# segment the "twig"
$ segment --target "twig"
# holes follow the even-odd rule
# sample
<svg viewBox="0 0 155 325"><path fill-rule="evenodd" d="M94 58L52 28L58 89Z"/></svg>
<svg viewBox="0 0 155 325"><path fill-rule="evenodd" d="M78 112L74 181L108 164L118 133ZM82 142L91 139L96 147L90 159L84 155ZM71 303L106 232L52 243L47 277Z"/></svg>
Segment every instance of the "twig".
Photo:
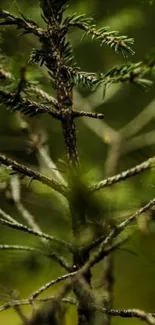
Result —
<svg viewBox="0 0 155 325"><path fill-rule="evenodd" d="M48 153L45 147L41 146L43 147L38 148L38 153L41 158L42 158L46 165L51 171L53 175L57 180L58 181L60 182L67 187L67 183L63 176L62 175L57 168L57 167L48 154Z"/></svg>
<svg viewBox="0 0 155 325"><path fill-rule="evenodd" d="M56 242L60 244L69 249L72 249L72 245L65 241L54 237L42 232L39 232L27 227L27 226L24 225L19 223L20 222L10 222L3 219L0 219L0 223L9 227L26 232L30 234L32 234L36 236L48 239L48 240ZM0 208L0 213L3 217L3 212Z"/></svg>
<svg viewBox="0 0 155 325"><path fill-rule="evenodd" d="M53 105L56 108L54 109L58 109L59 106L57 100L53 97L43 90L35 86L28 82L26 82L25 85L25 89L22 90L29 93L30 92L34 93L39 97L48 103ZM9 72L3 69L0 69L0 79L6 79L10 81L12 81L14 80L13 75Z"/></svg>
<svg viewBox="0 0 155 325"><path fill-rule="evenodd" d="M82 273L85 272L98 262L104 257L104 253L105 249L110 242L111 244L112 239L113 239L119 235L124 229L138 217L143 213L147 211L152 208L155 204L155 199L153 199L147 204L138 210L132 215L124 221L117 226L117 227L113 229L110 233L100 245L96 253L94 253L92 257L89 260L84 266L81 270ZM107 253L106 254L107 256Z"/></svg>
<svg viewBox="0 0 155 325"><path fill-rule="evenodd" d="M74 277L77 273L76 271L74 272L72 272L59 277L55 280L53 280L47 283L41 287L36 291L30 295L29 300L29 301L33 301L37 297L43 292L52 286L56 284L69 278L70 278Z"/></svg>
<svg viewBox="0 0 155 325"><path fill-rule="evenodd" d="M125 318L136 318L141 320L144 321L150 325L154 325L155 324L154 313L147 313L142 310L136 309L120 309L122 310L116 309L112 309L108 310L99 305L94 304L90 306L98 311L102 313L108 314L112 316L120 317ZM31 303L32 302L28 299L22 299L20 300L14 300L6 303L0 307L0 312L8 309L15 306L30 305ZM60 300L64 303L70 304L72 305L76 305L77 303L75 299L66 297L68 298L63 298ZM54 296L51 296L51 297L36 299L35 298L35 303L39 303L46 302L52 300L53 300L57 297Z"/></svg>
<svg viewBox="0 0 155 325"><path fill-rule="evenodd" d="M1 214L3 218L13 223L17 224L18 223L14 218L7 214L0 208L0 216Z"/></svg>
<svg viewBox="0 0 155 325"><path fill-rule="evenodd" d="M151 325L154 325L155 323L155 318L154 318L152 313L147 313L142 310L136 309L119 310L115 309L107 309L102 307L102 306L95 305L91 307L94 307L95 309L95 310L99 311L111 316L116 316L124 318L137 318Z"/></svg>
<svg viewBox="0 0 155 325"><path fill-rule="evenodd" d="M3 244L5 245L0 245L0 250L9 250L14 251L12 250L18 251L22 251L33 252L38 254L38 253L42 255L47 257L52 258L56 261L64 268L68 271L72 270L71 269L71 266L67 263L63 257L54 252L50 252L38 249L31 247L24 246L18 245L9 245Z"/></svg>
<svg viewBox="0 0 155 325"><path fill-rule="evenodd" d="M73 114L72 112L73 118L82 117L88 117L98 119L102 119L100 120L104 119L104 114L100 113L87 112L83 111L79 111L73 110Z"/></svg>
<svg viewBox="0 0 155 325"><path fill-rule="evenodd" d="M58 182L47 177L43 175L38 172L31 169L1 154L0 155L0 162L5 165L10 167L11 168L15 171L29 177L34 180L40 181L40 182L49 186L52 188L65 196L66 196L67 192L67 187Z"/></svg>
<svg viewBox="0 0 155 325"><path fill-rule="evenodd" d="M4 10L0 9L0 18L1 20L0 25L16 25L18 28L23 29L28 33L32 33L39 37L39 38L43 37L44 33L44 31L35 23L31 20L24 17L24 19L19 18L14 16L8 12Z"/></svg>
<svg viewBox="0 0 155 325"><path fill-rule="evenodd" d="M55 108L56 109L60 108L59 107L57 100L53 97L43 90L37 87L36 87L29 83L28 84L27 82L25 91L32 92L34 93L46 102L53 105Z"/></svg>
<svg viewBox="0 0 155 325"><path fill-rule="evenodd" d="M31 305L32 302L28 299L24 299L20 300L15 300L8 302L1 306L0 307L0 312L8 309L15 306L30 305ZM35 299L35 303L40 303L50 301L55 299L57 297L53 296L49 296L51 297L39 298L41 299ZM62 300L60 300L64 303L67 303L72 305L76 305L77 303L75 299L71 298L62 298Z"/></svg>
<svg viewBox="0 0 155 325"><path fill-rule="evenodd" d="M24 98L20 96L18 96L18 101L17 98L16 93L8 93L1 89L0 90L0 94L1 102L5 104L6 106L10 108L12 112L16 111L20 111L22 113L31 117L35 116L35 115L48 113L50 115L54 118L60 120L61 120L61 116L58 110L50 106L45 105L40 103L38 103L29 99Z"/></svg>
<svg viewBox="0 0 155 325"><path fill-rule="evenodd" d="M12 175L10 182L11 187L12 191L12 197L16 206L16 207L24 219L27 223L33 230L41 232L41 230L40 228L35 221L33 216L30 213L24 206L21 202L20 187L20 182L18 176L19 175ZM43 238L44 244L45 242Z"/></svg>
<svg viewBox="0 0 155 325"><path fill-rule="evenodd" d="M82 22L81 21L77 21L77 17L75 22L73 17L73 19L68 23L68 27L77 27L85 31L87 35L91 35L93 39L95 38L101 42L101 45L105 44L104 43L108 45L112 48L117 52L121 51L124 56L127 56L128 53L133 55L135 52L130 48L129 44L133 44L134 41L133 38L129 38L126 36L117 36L118 32L114 31L108 32L108 27L104 27L100 29L96 29L96 27L93 23L93 25L90 24L90 19L88 18L83 18L86 19L86 20Z"/></svg>
<svg viewBox="0 0 155 325"><path fill-rule="evenodd" d="M89 189L90 192L94 192L106 187L110 186L114 184L127 179L131 177L139 174L148 169L152 168L155 162L155 157L152 157L140 164L119 174L115 175L104 180L99 182L99 183L90 186Z"/></svg>
<svg viewBox="0 0 155 325"><path fill-rule="evenodd" d="M93 131L99 137L103 140L110 142L117 137L117 132L104 121L102 120L97 119L93 120L93 124L92 121L89 119L82 119L83 123ZM75 104L78 108L83 107L83 108L85 112L93 111L94 107L95 109L94 104L92 107L92 103L93 101L90 95L87 99L83 98L81 94L77 91L74 91L74 98ZM100 97L102 98L102 93Z"/></svg>

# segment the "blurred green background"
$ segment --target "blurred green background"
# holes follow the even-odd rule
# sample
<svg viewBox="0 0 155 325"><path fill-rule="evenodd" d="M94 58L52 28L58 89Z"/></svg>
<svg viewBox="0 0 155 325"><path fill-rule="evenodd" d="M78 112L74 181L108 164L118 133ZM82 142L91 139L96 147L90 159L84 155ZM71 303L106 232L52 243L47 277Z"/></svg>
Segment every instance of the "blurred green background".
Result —
<svg viewBox="0 0 155 325"><path fill-rule="evenodd" d="M131 167L155 155L155 133L154 129L155 111L155 85L147 93L134 85L124 84L117 84L109 87L103 96L103 87L93 93L83 88L75 89L74 96L74 105L81 110L92 110L105 113L105 122L81 119L77 121L77 129L78 147L81 163L87 179L92 182L103 179L107 174L116 173ZM121 34L133 37L135 41L133 48L135 52L134 56L127 59L122 58L121 54L117 54L106 45L101 47L98 41L92 41L90 37L85 37L81 42L82 32L78 30L71 30L69 36L72 42L76 60L83 71L94 72L106 72L117 64L122 64L128 61L136 62L142 60L148 54L155 49L155 26L154 22L155 14L155 1L139 0L90 0L71 0L68 12L86 13L94 18L98 27L109 26L111 30L118 30ZM155 276L155 229L152 212L152 219L149 225L142 219L129 242L114 254L115 263L114 308L137 308L155 312ZM63 270L54 262L32 254L4 251L0 251L0 298L3 304L3 296L7 288L16 289L22 298L26 298L36 289L59 274L63 274ZM66 212L66 202L61 200L51 189L34 182L27 188L27 181L22 181L22 203L35 218L43 231L64 239L72 239L70 220ZM155 188L155 179L154 168L151 171L115 186L111 189L102 190L99 197L103 204L103 215L115 217L118 221L123 217L128 215L150 200L154 198ZM1 27L1 50L5 57L0 64L13 73L18 79L21 67L26 65L29 80L38 81L39 85L50 94L54 95L46 69L42 67L27 65L31 50L39 45L35 37L31 35L25 36L19 36L19 32L13 27ZM50 176L50 171L46 169L35 153L30 154L26 151L28 138L26 132L21 129L18 116L7 111L5 107L0 106L0 152L5 154L27 165L37 169L41 167L42 171ZM58 122L45 116L38 118L34 118L29 121L34 131L43 130L48 138L49 153L53 161L60 167L59 159L65 160L65 152L62 133ZM22 0L18 1L0 0L0 7L17 15L19 10L43 26L38 1ZM39 240L15 230L0 226L0 244L24 244L39 247ZM5 179L4 172L0 170L1 183L0 188L0 207L18 220L24 222L10 198L9 188L5 188ZM14 309L10 309L0 314L0 324L20 325L20 320ZM135 133L117 143L118 130L123 129L128 134L127 124L144 110L146 111L140 120L136 120L129 127L131 132L136 129ZM75 324L76 313L73 307L68 307L66 317L66 324ZM134 320L121 319L113 317L113 324L122 324L127 323L136 324L140 321ZM100 268L94 267L94 286L97 286ZM57 292L58 286L48 290L48 294ZM29 313L29 308L23 307L24 312ZM141 123L140 130L136 127Z"/></svg>

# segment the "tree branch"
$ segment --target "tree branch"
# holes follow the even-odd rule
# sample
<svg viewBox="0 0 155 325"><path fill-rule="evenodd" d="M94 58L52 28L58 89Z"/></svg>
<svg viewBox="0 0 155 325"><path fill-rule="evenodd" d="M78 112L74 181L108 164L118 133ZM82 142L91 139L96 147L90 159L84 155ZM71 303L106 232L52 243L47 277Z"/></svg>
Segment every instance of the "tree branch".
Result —
<svg viewBox="0 0 155 325"><path fill-rule="evenodd" d="M94 185L89 186L89 191L92 193L104 188L112 185L121 181L123 181L131 177L139 174L146 170L147 170L151 169L154 165L155 161L155 157L152 157L140 164L119 174L115 175L104 180Z"/></svg>
<svg viewBox="0 0 155 325"><path fill-rule="evenodd" d="M108 27L103 27L99 29L96 29L96 25L95 24L91 25L92 19L93 18L86 17L85 14L77 16L75 13L75 15L69 16L65 19L64 23L65 27L77 27L85 31L87 35L91 34L92 38L92 39L96 39L100 41L102 46L104 43L114 49L118 54L120 50L124 57L126 57L128 53L133 55L135 52L131 49L129 45L133 44L134 42L133 38L129 38L126 36L117 36L118 32L116 31L112 31L108 32Z"/></svg>
<svg viewBox="0 0 155 325"><path fill-rule="evenodd" d="M1 105L2 103L5 105L10 108L12 112L19 111L24 114L29 116L32 117L36 115L48 113L50 115L54 118L60 120L61 120L61 116L59 112L53 108L49 106L41 104L31 100L23 98L19 95L18 97L16 93L8 93L2 90L0 90Z"/></svg>
<svg viewBox="0 0 155 325"><path fill-rule="evenodd" d="M31 178L32 180L36 180L50 187L56 191L64 195L65 196L67 195L68 189L66 186L41 174L40 173L29 168L1 154L0 155L0 162L5 165L9 167L14 171L24 176L24 177L27 176Z"/></svg>
<svg viewBox="0 0 155 325"><path fill-rule="evenodd" d="M24 29L24 30L23 34L30 33L32 33L40 38L44 35L44 31L34 22L30 19L27 18L22 15L23 19L21 18L16 17L8 12L4 10L0 9L0 21L1 19L0 25L13 25L17 26L17 29Z"/></svg>
<svg viewBox="0 0 155 325"><path fill-rule="evenodd" d="M104 252L106 252L106 248L109 243L120 234L123 230L127 228L127 226L131 223L138 217L143 213L151 209L155 204L155 199L153 199L147 204L138 210L132 215L113 229L110 233L104 240L100 245L98 249L85 265L83 267L81 270L82 275L84 273L103 258L105 256L108 254L104 255Z"/></svg>
<svg viewBox="0 0 155 325"><path fill-rule="evenodd" d="M46 238L47 240L56 242L71 250L72 250L72 245L69 243L65 241L52 236L42 232L36 231L18 222L13 222L7 221L3 219L0 219L0 223L7 226L12 228L15 229L23 231L38 237ZM1 208L0 210L0 215L5 218L5 212L4 214Z"/></svg>
<svg viewBox="0 0 155 325"><path fill-rule="evenodd" d="M75 277L74 276L78 273L76 272L72 272L70 273L69 273L59 277L55 280L53 280L40 287L37 291L33 292L28 299L30 300L28 301L33 301L35 299L42 293L49 288L54 285L69 278Z"/></svg>

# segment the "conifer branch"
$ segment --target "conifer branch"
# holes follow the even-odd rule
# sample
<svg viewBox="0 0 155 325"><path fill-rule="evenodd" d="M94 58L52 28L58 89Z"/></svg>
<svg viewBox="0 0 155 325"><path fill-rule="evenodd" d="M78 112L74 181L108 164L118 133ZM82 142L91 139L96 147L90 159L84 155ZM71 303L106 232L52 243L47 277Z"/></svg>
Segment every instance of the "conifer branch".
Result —
<svg viewBox="0 0 155 325"><path fill-rule="evenodd" d="M82 274L84 274L89 269L101 260L110 253L114 246L114 250L115 248L115 243L111 245L113 239L114 239L124 230L134 221L142 214L151 209L155 204L155 199L152 200L144 206L138 210L132 215L128 218L126 219L111 231L109 234L103 241L100 245L97 251L98 252L95 252L81 269L79 272ZM109 249L108 247L109 244Z"/></svg>
<svg viewBox="0 0 155 325"><path fill-rule="evenodd" d="M38 254L43 255L47 257L49 257L50 256L51 258L50 254L48 254L41 250L36 248L26 246L16 245L9 245L5 244L1 245L0 243L0 250L7 250L14 251L18 251L33 252Z"/></svg>
<svg viewBox="0 0 155 325"><path fill-rule="evenodd" d="M90 192L94 192L104 188L112 185L121 181L123 181L131 177L139 174L146 170L150 169L154 166L155 162L155 157L152 157L140 164L119 174L115 175L104 180L99 182L99 183L90 186L89 189Z"/></svg>
<svg viewBox="0 0 155 325"><path fill-rule="evenodd" d="M53 280L40 287L39 289L31 294L29 298L29 301L33 301L35 299L46 290L56 284L61 282L62 281L66 280L66 279L74 277L77 273L76 271L74 272L72 272L61 276L56 278L56 280Z"/></svg>
<svg viewBox="0 0 155 325"><path fill-rule="evenodd" d="M22 34L32 33L40 38L41 37L43 36L44 32L35 22L30 19L26 18L23 14L21 14L22 18L15 17L15 16L4 10L0 9L0 25L10 25L10 26L14 25L18 28L16 29L22 29L24 30Z"/></svg>
<svg viewBox="0 0 155 325"><path fill-rule="evenodd" d="M57 111L58 107L58 103L56 99L43 90L35 86L28 82L25 82L25 88L22 90L26 93L33 93L37 95L37 97L38 97L42 99L46 102L53 105L53 106ZM1 68L0 71L0 79L5 79L11 82L14 79L12 74L8 71L4 70L6 69Z"/></svg>
<svg viewBox="0 0 155 325"><path fill-rule="evenodd" d="M136 318L146 322L147 324L151 325L155 325L155 319L153 315L153 313L147 313L142 310L136 309L116 310L118 309L107 309L101 306L95 305L94 306L95 310L105 313L107 315L112 316L116 316L124 318ZM93 304L92 307L93 309Z"/></svg>
<svg viewBox="0 0 155 325"><path fill-rule="evenodd" d="M106 84L116 83L121 82L125 83L126 82L132 83L142 88L142 89L146 89L152 85L152 81L148 80L143 77L151 72L152 72L155 66L155 56L148 58L140 62L135 63L131 63L125 64L119 67L119 66L112 69L103 76L103 83ZM101 82L102 84L102 79Z"/></svg>
<svg viewBox="0 0 155 325"><path fill-rule="evenodd" d="M0 245L0 250L18 251L32 252L37 254L42 255L46 257L51 258L59 263L59 265L63 267L65 270L70 271L71 271L71 267L65 259L60 255L55 252L48 252L48 249L46 253L45 250L41 250L36 248L26 246L16 245L9 245L3 244L5 245ZM0 222L1 224L1 220L0 218Z"/></svg>
<svg viewBox="0 0 155 325"><path fill-rule="evenodd" d="M10 183L12 198L16 207L20 214L27 223L29 227L36 231L41 232L41 230L39 226L36 222L33 216L24 206L21 201L21 200L20 181L18 175L12 175L10 182ZM47 244L49 242L43 238L41 238L41 242L42 240L43 244Z"/></svg>
<svg viewBox="0 0 155 325"><path fill-rule="evenodd" d="M30 300L28 299L23 299L19 300L12 300L8 302L4 303L6 304L0 306L0 312L1 312L10 308L17 306L31 305L32 304ZM48 297L47 297L35 299L35 303L39 304L45 302L52 301L50 300L54 300L57 298L54 296L50 296ZM64 298L63 299L62 297L61 302L73 305L77 305L77 303L75 299L68 297Z"/></svg>
<svg viewBox="0 0 155 325"><path fill-rule="evenodd" d="M14 229L20 230L41 238L44 238L50 241L52 241L58 243L71 250L72 250L72 245L69 243L65 241L52 236L42 232L36 231L24 225L19 223L20 222L13 222L7 221L3 219L0 219L0 223ZM3 218L3 215L2 210L0 210L0 214L1 214Z"/></svg>
<svg viewBox="0 0 155 325"><path fill-rule="evenodd" d="M12 112L19 111L25 115L30 115L28 116L32 117L36 115L48 113L49 114L53 117L59 120L61 119L60 113L58 111L51 107L32 101L31 101L28 99L23 98L15 93L8 93L2 90L0 90L0 94L1 104L4 103L2 104L6 105L8 109L9 107Z"/></svg>
<svg viewBox="0 0 155 325"><path fill-rule="evenodd" d="M27 83L26 86L25 92L32 93L36 94L37 96L38 97L42 99L48 104L52 104L55 109L58 109L59 108L57 100L46 92L39 88L32 85L33 84Z"/></svg>
<svg viewBox="0 0 155 325"><path fill-rule="evenodd" d="M108 315L124 318L136 318L145 322L150 325L154 325L155 324L154 313L146 313L145 311L137 309L107 309L97 304L92 304L90 307L95 310ZM13 300L8 302L3 305L0 306L0 312L16 306L20 306L29 305L32 303L29 299L22 299L20 300ZM48 297L35 299L35 303L39 304L45 302L56 299L56 296L52 296ZM68 297L64 298L63 297L60 301L64 303L73 305L77 305L77 303L75 299Z"/></svg>
<svg viewBox="0 0 155 325"><path fill-rule="evenodd" d="M127 54L132 54L132 56L135 52L131 49L130 44L131 46L134 42L134 38L129 38L126 36L118 36L118 32L116 31L108 31L109 27L103 27L99 29L97 29L95 24L92 24L93 19L85 16L85 14L77 16L78 15L74 14L70 16L69 16L64 20L63 24L66 28L73 27L77 27L85 31L87 36L88 35L92 35L92 39L96 39L100 41L101 43L101 47L104 43L112 48L113 48L116 53L121 52L124 57L127 57Z"/></svg>
<svg viewBox="0 0 155 325"><path fill-rule="evenodd" d="M57 100L41 89L27 82L25 84L25 89L23 89L24 92L29 93L34 93L42 99L44 99L47 103L52 104L55 109L54 111L52 108L52 111L55 115L56 113L56 118L61 119L61 115L57 110L59 109L59 105ZM74 109L73 111L72 109L72 114L73 118L82 117L82 116L87 117L95 118L100 119L104 119L104 115L101 113L86 112L82 111L77 111ZM32 105L36 105L36 108L38 105L38 114L42 112L43 111L48 113L51 114L51 108L42 104L34 102L31 101ZM13 77L11 73L4 70L5 69L0 69L0 79L4 79L13 80ZM21 98L22 101L23 99L23 106L25 103L25 99ZM12 94L12 100L14 95L15 97L16 95L17 94ZM91 79L92 81L94 77L93 74ZM28 104L29 99L26 99ZM5 93L4 91L4 95L5 97ZM19 100L18 103L19 105ZM40 108L39 106L40 104Z"/></svg>
<svg viewBox="0 0 155 325"><path fill-rule="evenodd" d="M0 306L0 312L1 312L10 308L18 306L30 305L33 303L28 299L22 299L20 300L12 300L8 302L7 302L3 305ZM35 299L35 303L39 304L42 303L54 300L56 299L56 296L50 296L48 297L47 297ZM61 302L73 305L77 305L77 303L75 299L68 297L64 298L63 299L62 297Z"/></svg>
<svg viewBox="0 0 155 325"><path fill-rule="evenodd" d="M28 176L31 180L35 180L39 181L44 184L50 187L56 191L57 191L65 196L67 195L67 191L68 191L67 187L56 181L45 176L40 173L21 164L17 162L12 159L0 154L0 163L1 163L9 167L16 173L18 173L22 175L23 177Z"/></svg>
<svg viewBox="0 0 155 325"><path fill-rule="evenodd" d="M98 74L94 73L86 73L75 67L72 67L68 68L68 73L70 77L70 82L71 82L75 85L82 84L82 85L92 89L93 90L98 86L101 84L106 85L114 83L120 83L118 82L125 83L131 83L145 90L146 89L151 86L152 86L152 81L143 77L147 75L152 72L155 66L155 59L153 55L151 58L147 58L141 62L124 64L124 65L113 68L109 71L106 73L102 73Z"/></svg>
<svg viewBox="0 0 155 325"><path fill-rule="evenodd" d="M88 117L98 119L102 119L100 120L104 119L104 114L100 113L87 112L83 111L79 111L73 110L72 112L73 118L82 117Z"/></svg>

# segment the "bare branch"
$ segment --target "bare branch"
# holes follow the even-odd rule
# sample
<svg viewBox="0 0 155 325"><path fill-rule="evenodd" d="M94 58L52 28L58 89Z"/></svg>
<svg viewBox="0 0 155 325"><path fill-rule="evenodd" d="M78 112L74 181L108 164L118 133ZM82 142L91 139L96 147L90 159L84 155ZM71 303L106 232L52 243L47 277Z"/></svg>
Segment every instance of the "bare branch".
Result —
<svg viewBox="0 0 155 325"><path fill-rule="evenodd" d="M154 318L152 313L147 313L142 310L136 309L119 310L115 309L111 309L107 310L107 309L102 307L102 306L95 305L91 307L94 307L95 309L95 310L99 311L108 315L121 317L124 318L137 318L143 321L144 321L150 325L154 325L155 323L155 318Z"/></svg>
<svg viewBox="0 0 155 325"><path fill-rule="evenodd" d="M68 188L60 183L47 177L43 175L38 172L31 169L1 154L0 155L0 162L5 165L10 167L11 168L16 172L29 177L33 180L35 180L39 181L44 184L45 184L53 189L57 191L65 196L67 195L67 192Z"/></svg>
<svg viewBox="0 0 155 325"><path fill-rule="evenodd" d="M18 245L9 245L3 244L5 245L0 245L0 250L7 250L14 251L12 250L18 251L22 251L33 252L47 257L52 258L56 261L64 268L68 271L72 270L71 269L71 266L66 262L64 258L58 254L54 252L48 252L48 249L47 251L38 249L31 247L24 246ZM1 218L0 221L1 223Z"/></svg>
<svg viewBox="0 0 155 325"><path fill-rule="evenodd" d="M0 223L14 229L20 230L28 233L38 237L45 238L50 241L56 242L71 250L72 250L72 245L69 243L65 241L52 236L42 232L36 231L18 222L10 222L3 219L0 219ZM3 216L3 212L0 208L0 215L2 215L5 219L5 213L4 216Z"/></svg>
<svg viewBox="0 0 155 325"><path fill-rule="evenodd" d="M92 303L91 307L96 310L102 313L104 313L113 316L125 318L136 318L141 320L144 321L150 325L154 325L155 324L154 313L147 313L142 310L136 309L120 309L122 310L116 309L112 309L108 310L99 305L93 304ZM0 307L0 312L8 309L12 307L26 305L30 305L31 303L32 302L28 299L23 299L19 300L14 300L6 303ZM51 300L55 300L56 298L55 296L51 296L45 298L35 299L35 303L39 303L46 302ZM76 305L77 303L75 299L68 297L67 298L63 298L60 300L64 303L70 304L72 305Z"/></svg>
<svg viewBox="0 0 155 325"><path fill-rule="evenodd" d="M33 84L28 83L27 82L25 91L27 92L31 92L35 93L35 94L46 102L53 105L55 108L56 109L60 108L59 107L57 100L46 92L39 88L32 85Z"/></svg>
<svg viewBox="0 0 155 325"><path fill-rule="evenodd" d="M140 164L119 174L115 175L104 180L94 185L89 186L89 190L91 193L99 190L112 185L121 181L123 181L131 177L139 174L146 170L151 169L154 165L155 161L155 157L152 157Z"/></svg>
<svg viewBox="0 0 155 325"><path fill-rule="evenodd" d="M12 307L26 305L31 305L32 302L28 299L24 299L20 300L15 300L8 302L1 306L0 307L0 312L8 309ZM35 299L35 303L40 303L49 301L54 300L55 300L56 297L55 296L51 296L49 297L42 298L38 299ZM61 300L63 303L67 303L72 305L76 305L77 303L75 299L71 298L67 298L69 297L65 298L61 298L63 299Z"/></svg>
<svg viewBox="0 0 155 325"><path fill-rule="evenodd" d="M104 119L104 114L100 113L87 112L83 111L79 111L73 110L73 114L72 112L73 118L82 117L88 117L98 119L102 119L100 120Z"/></svg>
<svg viewBox="0 0 155 325"><path fill-rule="evenodd" d="M155 199L153 199L147 204L138 210L132 215L111 231L110 233L100 245L98 249L85 265L83 267L81 270L82 274L84 273L94 265L107 255L106 249L113 239L117 237L123 230L127 228L127 226L131 223L138 217L143 213L151 209L155 204ZM110 247L108 250L111 249ZM113 247L112 245L111 247ZM108 253L109 255L109 252Z"/></svg>
<svg viewBox="0 0 155 325"><path fill-rule="evenodd" d="M29 301L32 301L37 297L43 292L52 286L56 284L69 278L73 277L78 273L76 272L72 272L70 273L69 273L59 277L55 280L53 280L47 283L38 289L36 292L32 293L30 297L29 296Z"/></svg>

